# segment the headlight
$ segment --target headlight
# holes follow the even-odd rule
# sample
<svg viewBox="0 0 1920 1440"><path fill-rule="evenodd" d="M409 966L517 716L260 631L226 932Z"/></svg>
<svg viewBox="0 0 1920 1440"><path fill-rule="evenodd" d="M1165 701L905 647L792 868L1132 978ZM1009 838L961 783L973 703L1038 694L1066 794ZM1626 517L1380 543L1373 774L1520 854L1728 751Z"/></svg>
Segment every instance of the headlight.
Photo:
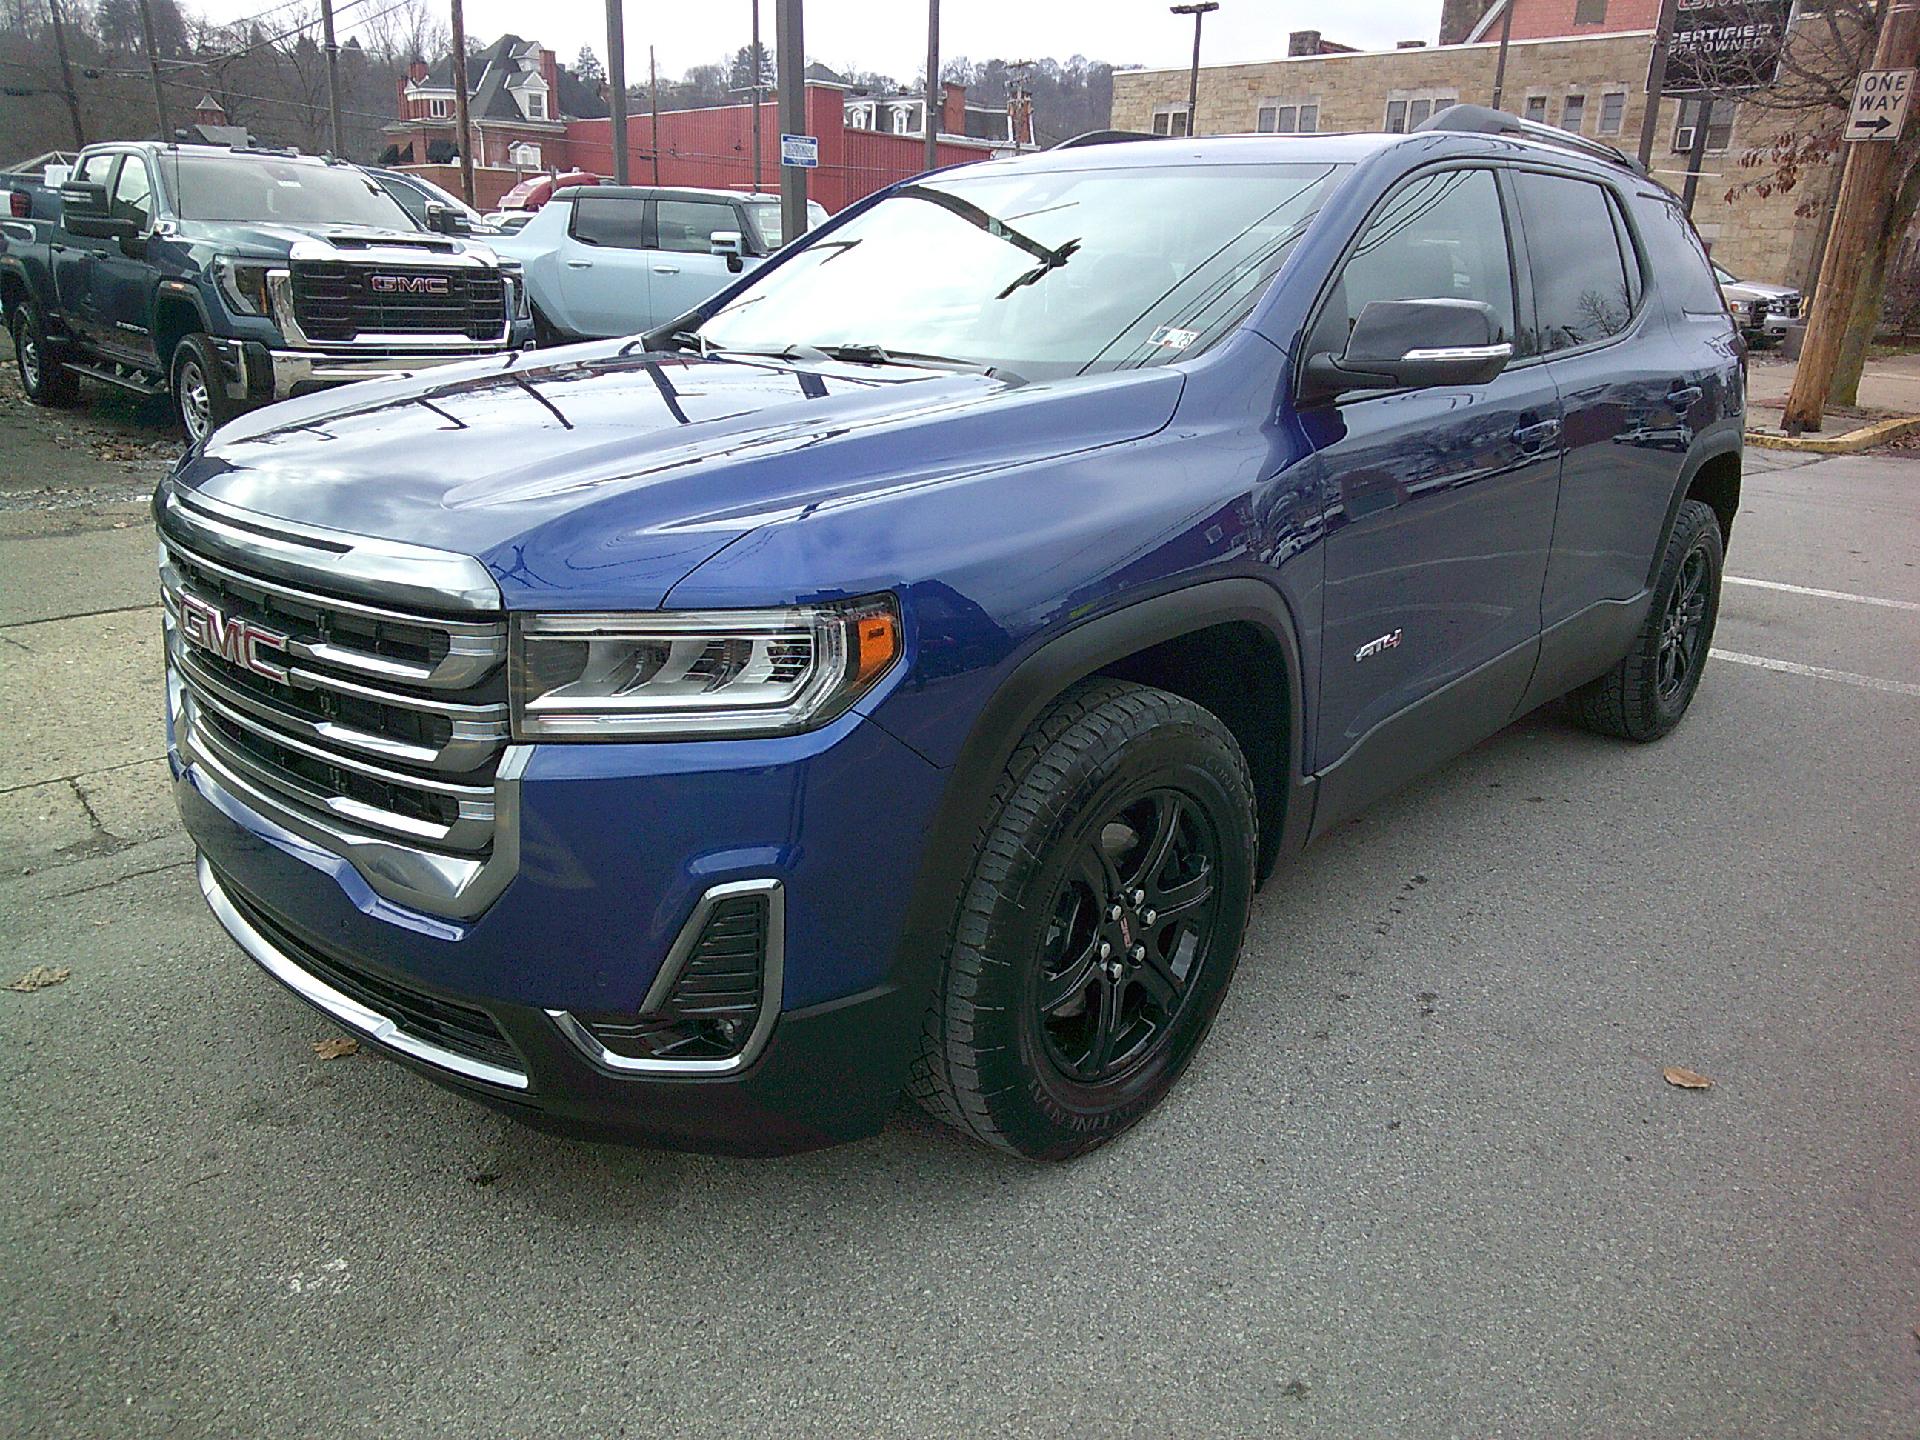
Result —
<svg viewBox="0 0 1920 1440"><path fill-rule="evenodd" d="M222 259L215 266L221 290L240 313L262 315L269 314L267 279L270 266Z"/></svg>
<svg viewBox="0 0 1920 1440"><path fill-rule="evenodd" d="M903 649L899 613L890 596L820 606L704 612L540 614L516 617L512 628L510 674L514 734L525 740L661 739L786 734L815 728L842 713L894 666Z"/></svg>

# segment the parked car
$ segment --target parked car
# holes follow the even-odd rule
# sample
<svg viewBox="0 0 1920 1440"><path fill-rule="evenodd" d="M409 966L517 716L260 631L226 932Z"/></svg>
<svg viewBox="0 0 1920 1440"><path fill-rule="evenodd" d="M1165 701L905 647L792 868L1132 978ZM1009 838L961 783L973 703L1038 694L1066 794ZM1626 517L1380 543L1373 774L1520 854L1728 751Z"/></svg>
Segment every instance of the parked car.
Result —
<svg viewBox="0 0 1920 1440"><path fill-rule="evenodd" d="M539 174L527 177L507 191L497 207L502 210L536 212L545 206L555 193L564 188L596 186L603 183L602 178L589 172L576 171L560 174Z"/></svg>
<svg viewBox="0 0 1920 1440"><path fill-rule="evenodd" d="M704 1149L781 1152L874 1132L905 1090L969 1135L1030 1158L1070 1157L1125 1130L1163 1098L1199 1047L1234 972L1253 891L1285 853L1345 825L1364 805L1560 695L1600 734L1652 742L1681 722L1707 662L1741 482L1745 354L1693 229L1672 194L1596 143L1475 107L1454 107L1412 133L1135 142L991 161L891 186L734 281L668 330L299 400L238 421L179 463L156 497L167 611L169 755L205 898L245 952L340 1026L439 1082L540 1125Z"/></svg>
<svg viewBox="0 0 1920 1440"><path fill-rule="evenodd" d="M1734 315L1742 333L1750 345L1762 347L1780 343L1785 337L1788 327L1799 320L1802 312L1802 292L1791 287L1739 279L1716 263L1714 274L1728 309Z"/></svg>
<svg viewBox="0 0 1920 1440"><path fill-rule="evenodd" d="M68 404L82 376L145 394L171 394L185 434L196 442L248 408L320 387L508 352L531 337L518 277L482 244L420 232L391 197L356 166L281 153L120 142L86 148L59 194L59 219L0 220L0 289L23 388L34 404Z"/></svg>
<svg viewBox="0 0 1920 1440"><path fill-rule="evenodd" d="M511 211L498 210L489 212L483 217L487 225L498 233L511 233L516 232L532 220L537 212L520 210Z"/></svg>
<svg viewBox="0 0 1920 1440"><path fill-rule="evenodd" d="M503 232L478 211L444 189L421 177L401 170L367 166L362 168L408 215L419 229L431 232L464 235L489 235Z"/></svg>
<svg viewBox="0 0 1920 1440"><path fill-rule="evenodd" d="M601 186L560 191L520 232L500 239L496 249L523 265L541 344L636 333L690 310L779 247L779 197L708 189ZM826 221L826 210L813 203L808 209L817 224Z"/></svg>

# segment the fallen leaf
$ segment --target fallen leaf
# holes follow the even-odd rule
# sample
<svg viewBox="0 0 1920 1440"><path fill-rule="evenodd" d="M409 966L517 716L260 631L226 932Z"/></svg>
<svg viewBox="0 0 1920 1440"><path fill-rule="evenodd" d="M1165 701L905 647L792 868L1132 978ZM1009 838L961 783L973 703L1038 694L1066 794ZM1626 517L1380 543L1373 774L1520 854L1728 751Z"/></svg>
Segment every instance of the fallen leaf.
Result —
<svg viewBox="0 0 1920 1440"><path fill-rule="evenodd" d="M70 977L70 969L66 967L51 967L38 964L13 981L7 988L14 991L28 993L65 983Z"/></svg>
<svg viewBox="0 0 1920 1440"><path fill-rule="evenodd" d="M359 1042L353 1038L336 1037L327 1040L313 1043L312 1048L317 1057L322 1060L331 1060L354 1054L359 1050Z"/></svg>
<svg viewBox="0 0 1920 1440"><path fill-rule="evenodd" d="M1689 1089L1712 1089L1715 1082L1709 1078L1691 1070L1675 1066L1668 1066L1662 1071L1665 1081L1675 1087Z"/></svg>

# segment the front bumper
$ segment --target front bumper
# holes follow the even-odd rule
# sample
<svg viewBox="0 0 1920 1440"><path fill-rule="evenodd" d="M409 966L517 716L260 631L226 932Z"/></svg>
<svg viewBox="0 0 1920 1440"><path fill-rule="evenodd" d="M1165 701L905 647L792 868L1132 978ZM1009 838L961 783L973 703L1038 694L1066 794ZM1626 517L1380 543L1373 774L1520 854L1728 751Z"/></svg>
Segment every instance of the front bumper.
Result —
<svg viewBox="0 0 1920 1440"><path fill-rule="evenodd" d="M533 747L519 788L520 868L485 914L464 923L406 909L375 894L348 862L250 808L190 753L172 748L177 802L199 852L202 892L229 935L271 975L362 1040L441 1083L545 1129L723 1153L787 1153L875 1132L895 1105L918 1035L927 967L905 954L906 898L944 775L876 725L851 714L819 733L767 741ZM600 1049L570 1015L637 1011L707 893L746 881L778 885L783 929L767 1027L746 1046L744 1062L699 1073L647 1073ZM435 1008L483 1015L503 1040L487 1059L409 1018Z"/></svg>

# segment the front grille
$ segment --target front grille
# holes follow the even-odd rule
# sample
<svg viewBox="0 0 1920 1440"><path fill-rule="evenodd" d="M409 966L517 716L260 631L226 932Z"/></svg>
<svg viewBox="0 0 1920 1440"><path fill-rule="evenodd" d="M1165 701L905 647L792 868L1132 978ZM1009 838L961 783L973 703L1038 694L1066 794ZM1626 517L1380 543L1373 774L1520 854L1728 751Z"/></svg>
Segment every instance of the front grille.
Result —
<svg viewBox="0 0 1920 1440"><path fill-rule="evenodd" d="M505 683L506 624L498 615L456 619L349 599L248 571L194 550L179 535L163 531L163 584L172 672L187 697L184 744L228 786L265 801L351 850L365 842L401 847L431 860L483 865L494 851L498 770L509 736ZM267 637L249 649L248 637Z"/></svg>
<svg viewBox="0 0 1920 1440"><path fill-rule="evenodd" d="M327 260L293 262L291 268L295 320L308 339L320 343L346 343L364 335L457 337L475 341L501 340L507 329L505 281L498 270L455 266L382 268L377 265ZM409 288L386 290L377 288L386 282Z"/></svg>
<svg viewBox="0 0 1920 1440"><path fill-rule="evenodd" d="M375 974L342 957L315 947L286 927L223 877L220 885L229 904L278 951L303 970L360 1005L387 1018L405 1034L458 1055L509 1071L524 1072L525 1063L491 1016L479 1009L432 995L397 980Z"/></svg>

